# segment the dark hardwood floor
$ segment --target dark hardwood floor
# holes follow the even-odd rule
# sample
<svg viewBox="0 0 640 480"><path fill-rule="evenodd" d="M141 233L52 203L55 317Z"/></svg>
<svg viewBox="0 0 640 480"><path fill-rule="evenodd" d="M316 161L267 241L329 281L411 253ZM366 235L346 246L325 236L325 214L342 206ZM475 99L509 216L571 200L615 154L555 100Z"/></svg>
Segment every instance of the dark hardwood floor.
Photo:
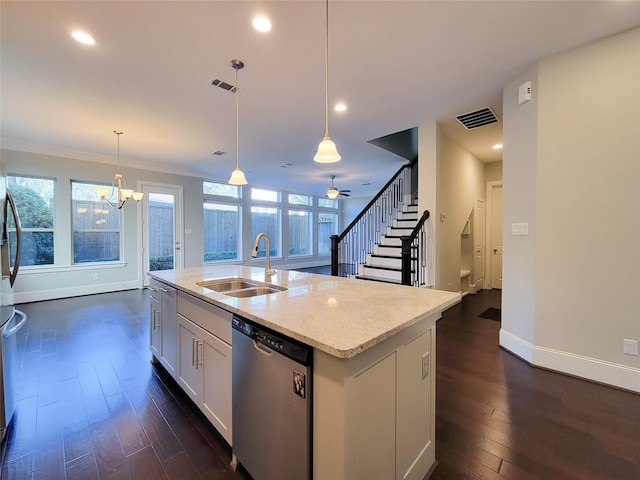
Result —
<svg viewBox="0 0 640 480"><path fill-rule="evenodd" d="M19 343L22 360L17 413L2 447L2 479L191 479L248 480L248 474L230 470L230 448L163 370L150 364L148 348L148 292L136 290L20 305L29 316L28 328L20 332ZM473 479L593 479L638 480L640 476L640 396L531 367L496 346L500 322L477 317L488 307L500 307L500 291L488 291L464 298L463 302L447 311L437 325L437 356L436 453L439 464L431 478L438 480Z"/></svg>

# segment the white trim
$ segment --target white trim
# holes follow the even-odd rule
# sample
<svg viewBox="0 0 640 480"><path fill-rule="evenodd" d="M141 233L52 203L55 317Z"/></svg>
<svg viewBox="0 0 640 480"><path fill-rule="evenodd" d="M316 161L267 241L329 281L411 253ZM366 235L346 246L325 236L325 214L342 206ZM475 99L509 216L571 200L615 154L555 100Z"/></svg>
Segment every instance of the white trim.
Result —
<svg viewBox="0 0 640 480"><path fill-rule="evenodd" d="M562 373L571 375L620 388L640 393L640 368L631 367L572 353L534 345L501 328L500 333L500 346L533 365Z"/></svg>
<svg viewBox="0 0 640 480"><path fill-rule="evenodd" d="M34 290L26 292L14 293L14 304L18 304L72 297L102 293L114 292L133 289L137 289L139 281L136 279L123 282L106 283L93 285L87 285L61 288L57 289L38 290Z"/></svg>
<svg viewBox="0 0 640 480"><path fill-rule="evenodd" d="M80 271L88 269L91 270L96 270L120 268L124 268L127 266L127 262L116 261L118 262L86 262L70 265L49 265L27 266L20 266L20 274L21 276L25 275L44 274Z"/></svg>

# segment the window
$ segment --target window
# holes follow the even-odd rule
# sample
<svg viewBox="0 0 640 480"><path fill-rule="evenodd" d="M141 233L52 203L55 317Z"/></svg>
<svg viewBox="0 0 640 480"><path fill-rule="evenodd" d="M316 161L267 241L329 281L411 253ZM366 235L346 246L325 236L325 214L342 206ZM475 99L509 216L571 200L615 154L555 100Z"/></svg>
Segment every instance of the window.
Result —
<svg viewBox="0 0 640 480"><path fill-rule="evenodd" d="M72 191L71 201L73 241L73 263L81 263L115 261L120 260L120 245L121 215L118 209L101 200L96 193L96 187L103 185L72 181L71 187Z"/></svg>
<svg viewBox="0 0 640 480"><path fill-rule="evenodd" d="M310 211L304 210L289 210L289 255L293 256L308 255L312 255L312 216Z"/></svg>
<svg viewBox="0 0 640 480"><path fill-rule="evenodd" d="M175 240L175 195L155 192L148 192L148 217L147 221L148 233L148 241L149 271L165 270L174 268Z"/></svg>
<svg viewBox="0 0 640 480"><path fill-rule="evenodd" d="M55 180L47 178L7 175L7 187L15 201L22 229L22 238L20 264L23 266L54 265L54 230ZM8 224L8 232L9 240L12 250L15 249L15 224Z"/></svg>
<svg viewBox="0 0 640 480"><path fill-rule="evenodd" d="M318 217L319 217L318 232L318 255L330 254L331 250L331 241L330 236L338 233L338 218L337 213L327 212L319 212Z"/></svg>
<svg viewBox="0 0 640 480"><path fill-rule="evenodd" d="M237 260L239 247L240 235L240 206L236 205L217 203L206 200L203 205L204 209L204 261L207 262L223 260Z"/></svg>
<svg viewBox="0 0 640 480"><path fill-rule="evenodd" d="M275 191L261 189L253 188L251 190L251 199L255 201L256 200L261 201L278 202L279 200L279 192Z"/></svg>
<svg viewBox="0 0 640 480"><path fill-rule="evenodd" d="M318 199L318 203L319 207L330 208L337 208L337 200L328 199L328 198L319 197Z"/></svg>
<svg viewBox="0 0 640 480"><path fill-rule="evenodd" d="M289 194L288 199L288 203L294 205L304 205L308 206L312 205L312 197L307 195L295 194Z"/></svg>
<svg viewBox="0 0 640 480"><path fill-rule="evenodd" d="M203 184L203 193L207 195L213 195L236 198L240 198L240 188L237 186L214 182L204 181Z"/></svg>
<svg viewBox="0 0 640 480"><path fill-rule="evenodd" d="M280 256L280 247L281 243L280 228L280 209L272 207L251 206L251 218L252 238L256 238L259 233L263 232L267 234L270 240L270 255L273 257ZM266 257L266 241L261 240L259 244L258 253L258 257Z"/></svg>

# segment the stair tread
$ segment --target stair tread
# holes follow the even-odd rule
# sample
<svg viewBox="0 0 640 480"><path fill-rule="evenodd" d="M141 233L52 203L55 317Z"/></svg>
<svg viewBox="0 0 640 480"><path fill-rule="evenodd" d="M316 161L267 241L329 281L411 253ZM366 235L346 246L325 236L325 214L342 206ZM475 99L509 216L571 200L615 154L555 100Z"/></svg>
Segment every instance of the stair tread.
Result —
<svg viewBox="0 0 640 480"><path fill-rule="evenodd" d="M383 278L371 276L363 275L356 275L356 279L361 279L369 281L375 281L385 283L389 283L394 284L401 285L401 281L396 281L392 279Z"/></svg>

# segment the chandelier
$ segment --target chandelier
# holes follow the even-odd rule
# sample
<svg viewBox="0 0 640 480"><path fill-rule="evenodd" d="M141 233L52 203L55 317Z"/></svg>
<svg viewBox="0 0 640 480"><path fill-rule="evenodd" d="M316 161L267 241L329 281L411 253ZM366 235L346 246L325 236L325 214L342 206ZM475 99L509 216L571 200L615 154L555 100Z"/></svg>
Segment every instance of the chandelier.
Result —
<svg viewBox="0 0 640 480"><path fill-rule="evenodd" d="M96 188L96 193L102 200L107 202L111 206L120 209L126 206L139 202L143 197L143 193L135 191L131 189L127 189L123 176L120 172L120 157L119 153L120 149L120 136L124 132L113 129L113 133L117 135L117 171L114 177L111 187L101 186Z"/></svg>

